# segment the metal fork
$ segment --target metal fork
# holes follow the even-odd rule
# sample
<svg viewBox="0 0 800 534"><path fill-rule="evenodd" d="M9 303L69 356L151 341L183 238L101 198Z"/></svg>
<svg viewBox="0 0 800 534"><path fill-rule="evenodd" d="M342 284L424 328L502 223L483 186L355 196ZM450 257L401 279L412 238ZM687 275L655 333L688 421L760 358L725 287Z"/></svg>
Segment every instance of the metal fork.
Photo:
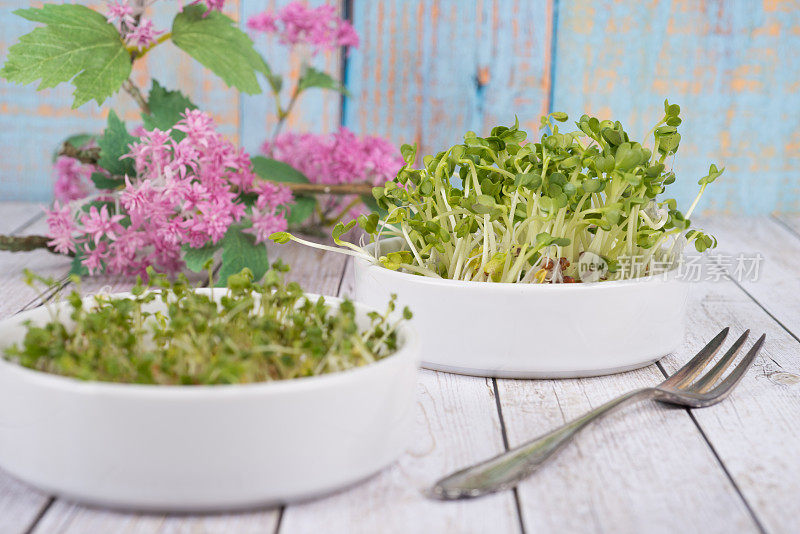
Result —
<svg viewBox="0 0 800 534"><path fill-rule="evenodd" d="M428 492L429 496L443 500L471 498L511 488L534 471L556 452L569 442L573 436L592 422L631 402L648 399L691 408L700 408L710 406L723 400L743 377L764 343L766 335L762 335L727 377L716 384L734 360L749 334L748 329L706 374L696 380L697 376L710 364L728 334L729 328L725 328L694 357L676 372L657 386L635 390L614 399L578 418L554 430L495 457L454 473L438 481Z"/></svg>

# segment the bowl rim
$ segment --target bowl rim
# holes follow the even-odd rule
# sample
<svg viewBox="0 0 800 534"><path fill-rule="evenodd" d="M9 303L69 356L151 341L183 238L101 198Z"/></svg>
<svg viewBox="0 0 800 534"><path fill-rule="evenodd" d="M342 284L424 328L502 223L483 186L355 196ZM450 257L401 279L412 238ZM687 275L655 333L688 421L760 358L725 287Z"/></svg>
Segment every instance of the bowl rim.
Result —
<svg viewBox="0 0 800 534"><path fill-rule="evenodd" d="M361 257L354 257L354 267L361 269L378 269L386 276L421 284L442 287L460 287L480 291L488 290L507 291L588 291L592 289L607 288L613 288L652 283L683 282L677 275L680 268L676 267L662 274L642 276L634 279L562 284L538 284L507 282L467 281L416 275L388 269L380 265L371 263ZM381 239L380 242L401 241L402 237L390 237L392 238ZM364 246L364 249L371 253L374 249L375 241Z"/></svg>
<svg viewBox="0 0 800 534"><path fill-rule="evenodd" d="M137 384L133 383L92 381L31 369L9 360L0 353L0 373L12 373L34 385L80 394L112 394L119 397L128 396L135 398L155 398L162 397L170 399L225 398L246 395L277 395L328 388L346 387L363 380L367 380L381 369L403 359L412 360L414 366L418 368L418 339L415 329L406 321L398 326L399 347L391 354L374 363L326 374L265 382L233 384L180 385ZM6 327L20 324L35 312L42 310L46 305L44 304L0 320L0 335ZM313 298L324 297L328 303L340 304L344 298L305 292L306 297ZM358 312L378 311L372 307L352 300ZM129 297L131 292L116 292L102 295L112 297ZM226 288L194 288L197 292L208 293ZM69 303L61 300L55 306L64 307ZM84 299L93 299L93 294Z"/></svg>

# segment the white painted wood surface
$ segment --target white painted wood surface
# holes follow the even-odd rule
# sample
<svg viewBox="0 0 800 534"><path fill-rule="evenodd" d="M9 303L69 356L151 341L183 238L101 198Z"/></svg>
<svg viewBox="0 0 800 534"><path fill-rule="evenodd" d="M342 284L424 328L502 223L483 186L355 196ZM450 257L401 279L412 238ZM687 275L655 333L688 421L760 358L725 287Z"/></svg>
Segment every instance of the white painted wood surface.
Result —
<svg viewBox="0 0 800 534"><path fill-rule="evenodd" d="M681 351L648 368L618 375L588 379L525 381L482 379L425 371L419 372L417 425L412 444L397 464L357 486L316 501L249 513L202 516L133 514L87 508L44 495L0 472L0 533L133 533L486 532L798 532L800 527L800 327L800 218L763 218L740 222L724 219L702 221L721 241L711 260L722 264L726 255L762 253L760 280L735 281L729 277L698 283L690 294L687 336ZM649 403L627 409L584 431L567 449L517 489L479 500L444 504L426 499L421 491L441 475L538 435L629 389L657 383L692 355L726 324L738 333L747 327L769 339L756 365L726 402L710 408L688 411ZM341 257L293 245L270 247L270 259L280 257L292 266L291 278L300 281L307 290L327 294L352 293L352 264ZM45 252L18 254L0 253L0 318L47 299L24 285L21 274L24 267L58 278L68 271L69 261ZM25 204L0 204L0 232L42 233L45 221L31 218L37 208ZM93 279L85 281L85 289L94 291L105 285L121 290L131 283L125 280ZM550 349L553 342L544 340L531 351Z"/></svg>
<svg viewBox="0 0 800 534"><path fill-rule="evenodd" d="M44 251L26 253L0 252L0 317L5 317L38 303L38 293L24 284L21 273L25 267L43 274L56 275L69 268L69 261ZM37 519L49 504L51 500L48 496L12 478L0 469L0 534L25 532ZM39 208L32 204L4 203L0 205L0 232L18 235L29 233L41 233L47 230Z"/></svg>

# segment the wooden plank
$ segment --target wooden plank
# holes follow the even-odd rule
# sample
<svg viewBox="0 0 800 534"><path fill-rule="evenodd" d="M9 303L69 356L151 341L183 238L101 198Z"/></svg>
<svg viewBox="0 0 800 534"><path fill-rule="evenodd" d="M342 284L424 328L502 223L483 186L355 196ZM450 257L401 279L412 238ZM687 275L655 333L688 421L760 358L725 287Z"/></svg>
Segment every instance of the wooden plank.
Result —
<svg viewBox="0 0 800 534"><path fill-rule="evenodd" d="M0 233L9 234L19 232L37 220L43 217L43 212L39 205L29 202L4 202L0 204Z"/></svg>
<svg viewBox="0 0 800 534"><path fill-rule="evenodd" d="M672 357L663 360L664 368L670 373L708 341L709 337L729 324L735 334L751 327L754 336L767 333L767 342L753 368L727 400L710 408L693 411L694 416L737 486L768 532L797 532L800 513L800 466L796 460L796 452L800 444L800 432L797 427L797 415L800 411L800 343L763 311L761 307L732 283L728 282L705 282L691 293L689 320L692 325L688 332L685 348L680 353L680 358Z"/></svg>
<svg viewBox="0 0 800 534"><path fill-rule="evenodd" d="M386 2L354 2L354 24L362 39L363 46L352 54L347 64L348 89L352 95L345 101L344 124L360 134L382 135L395 143L418 143L420 156L437 152L461 141L467 129L486 134L496 124L512 124L516 113L523 125L533 131L537 130L539 116L546 111L550 85L549 67L552 18L552 0L523 1L475 0L394 0Z"/></svg>
<svg viewBox="0 0 800 534"><path fill-rule="evenodd" d="M715 217L709 220L701 219L699 223L718 239L718 247L709 253L711 259L722 266L721 270L726 271L771 314L797 336L800 336L800 309L797 305L797 296L800 292L800 279L797 274L800 260L800 238L785 226L768 217L742 219L737 217ZM755 265L757 272L747 274L747 270Z"/></svg>
<svg viewBox="0 0 800 534"><path fill-rule="evenodd" d="M0 533L14 534L26 532L29 526L34 523L50 500L47 496L8 475L0 469Z"/></svg>
<svg viewBox="0 0 800 534"><path fill-rule="evenodd" d="M491 380L421 370L419 376L417 422L413 439L406 452L397 463L360 485L320 500L287 507L279 530L281 534L316 532L344 533L359 532L519 532L519 523L512 493L508 492L472 502L443 503L427 499L422 492L434 482L437 476L501 451L503 446Z"/></svg>
<svg viewBox="0 0 800 534"><path fill-rule="evenodd" d="M225 534L229 533L258 534L274 532L278 519L278 512L274 510L237 514L227 514L192 516L179 516L147 515L86 508L59 500L54 503L33 531L37 534L48 534L56 532L61 534L110 533L143 534Z"/></svg>
<svg viewBox="0 0 800 534"><path fill-rule="evenodd" d="M314 67L329 73L337 80L341 77L341 55L338 50L321 53L312 57L300 48L291 53L274 38L250 32L252 38L274 72L284 77L281 99L286 106L304 60L309 61ZM340 125L340 95L335 92L317 89L312 89L302 94L282 131L325 133L335 131ZM272 138L277 119L274 98L266 83L263 83L264 93L257 95L241 95L240 111L241 115L241 140L244 148L252 154L260 153L260 148L264 141ZM240 26L244 28L248 18L257 13L267 10L276 11L292 0L240 0L241 6ZM324 0L312 0L306 4L313 7L331 2ZM342 2L337 2L341 13Z"/></svg>
<svg viewBox="0 0 800 534"><path fill-rule="evenodd" d="M353 259L348 257L345 267L340 287L339 294L341 296L347 296L354 297L355 283L354 274Z"/></svg>
<svg viewBox="0 0 800 534"><path fill-rule="evenodd" d="M800 214L791 214L781 213L774 216L777 223L783 226L792 233L800 239Z"/></svg>
<svg viewBox="0 0 800 534"><path fill-rule="evenodd" d="M798 89L799 55L792 52L800 47L800 11L797 0L779 0L760 2L698 2L691 0L652 2L615 2L611 0L579 0L562 5L558 17L553 109L567 112L574 118L585 112L620 121L636 136L644 135L661 116L664 97L682 106L682 145L675 162L679 179L671 188L681 205L688 206L696 193L696 180L705 174L712 160L727 168L725 178L714 183L714 193L702 206L713 211L767 213L776 209L785 211L798 210L800 199L795 170L800 162L800 131L796 127L800 119L800 93Z"/></svg>
<svg viewBox="0 0 800 534"><path fill-rule="evenodd" d="M290 506L285 510L280 530L281 534L297 532L470 532L513 532L519 530L517 512L510 494L499 495L476 503L442 504L426 499L421 492L433 482L436 474L454 469L459 465L502 450L502 441L491 381L423 370L419 376L417 420L414 438L405 455L396 463L365 483L313 502ZM339 295L353 295L352 259L347 257L339 288ZM317 266L338 260L339 255L324 252L322 257L313 261L293 261L293 266ZM326 289L334 282L330 276L324 276ZM295 275L301 270L294 267Z"/></svg>
<svg viewBox="0 0 800 534"><path fill-rule="evenodd" d="M615 414L587 429L557 457L518 487L519 500L527 531L659 532L753 532L757 529L745 506L698 430L685 411L644 402ZM498 380L499 395L510 445L514 446L577 417L610 399L631 390L655 385L664 379L655 365L640 370L606 377L556 380ZM554 349L545 345L540 350Z"/></svg>

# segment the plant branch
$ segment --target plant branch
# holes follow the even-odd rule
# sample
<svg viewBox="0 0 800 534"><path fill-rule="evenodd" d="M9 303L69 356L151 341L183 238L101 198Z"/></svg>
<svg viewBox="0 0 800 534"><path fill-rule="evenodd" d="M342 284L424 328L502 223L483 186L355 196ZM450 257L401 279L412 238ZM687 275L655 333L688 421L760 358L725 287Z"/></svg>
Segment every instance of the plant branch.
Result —
<svg viewBox="0 0 800 534"><path fill-rule="evenodd" d="M285 110L281 110L279 105L279 110L278 121L273 131L272 137L273 141L276 139L282 127L293 108L298 98L301 91L298 81L294 88L289 102Z"/></svg>
<svg viewBox="0 0 800 534"><path fill-rule="evenodd" d="M98 147L83 149L79 149L69 142L65 142L58 153L59 156L65 156L73 158L85 164L97 164L100 158L100 153L101 149Z"/></svg>
<svg viewBox="0 0 800 534"><path fill-rule="evenodd" d="M35 235L20 236L0 235L0 251L21 252L32 251L38 249L45 249L54 254L59 254L55 249L47 244L51 239L45 236Z"/></svg>
<svg viewBox="0 0 800 534"><path fill-rule="evenodd" d="M143 113L149 115L150 111L149 105L138 87L134 84L129 77L124 83L123 81L122 87L137 103Z"/></svg>
<svg viewBox="0 0 800 534"><path fill-rule="evenodd" d="M331 185L327 184L301 183L282 183L286 186L295 194L311 194L320 195L324 194L333 195L363 195L372 196L373 185L366 183L340 184Z"/></svg>

